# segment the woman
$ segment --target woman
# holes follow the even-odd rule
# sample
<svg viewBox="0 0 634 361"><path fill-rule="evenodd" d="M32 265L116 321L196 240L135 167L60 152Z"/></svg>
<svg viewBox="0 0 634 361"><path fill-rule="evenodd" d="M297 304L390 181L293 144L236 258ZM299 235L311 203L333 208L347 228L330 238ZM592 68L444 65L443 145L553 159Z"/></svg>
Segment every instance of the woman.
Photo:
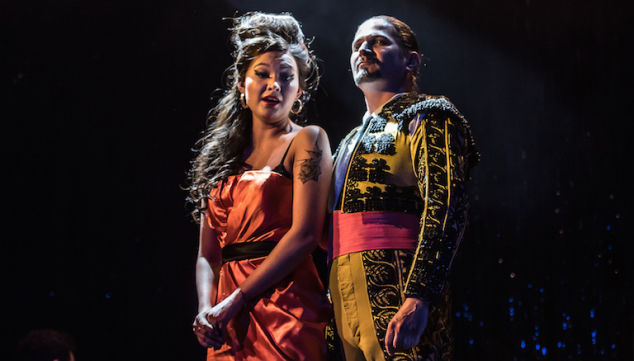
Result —
<svg viewBox="0 0 634 361"><path fill-rule="evenodd" d="M301 127L290 120L298 117L318 82L318 70L315 58L308 49L298 22L288 14L249 13L234 20L232 35L234 64L228 69L227 91L210 114L210 126L200 141L201 147L190 172L190 201L199 206L200 234L196 273L199 308L193 327L199 343L208 348L207 360L324 360L326 351L323 329L330 316L330 307L311 255L321 236L332 165L329 143L325 132L317 126Z"/></svg>

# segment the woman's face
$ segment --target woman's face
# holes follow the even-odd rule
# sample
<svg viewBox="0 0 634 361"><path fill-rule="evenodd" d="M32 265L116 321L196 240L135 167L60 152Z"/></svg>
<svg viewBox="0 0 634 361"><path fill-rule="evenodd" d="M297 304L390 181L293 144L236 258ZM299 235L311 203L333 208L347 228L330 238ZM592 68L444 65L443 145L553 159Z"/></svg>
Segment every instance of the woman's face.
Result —
<svg viewBox="0 0 634 361"><path fill-rule="evenodd" d="M302 92L299 86L298 71L295 59L287 52L272 51L261 54L251 62L247 70L244 81L239 83L239 91L245 95L247 105L250 109L254 118L270 123L287 120L293 103L298 99Z"/></svg>

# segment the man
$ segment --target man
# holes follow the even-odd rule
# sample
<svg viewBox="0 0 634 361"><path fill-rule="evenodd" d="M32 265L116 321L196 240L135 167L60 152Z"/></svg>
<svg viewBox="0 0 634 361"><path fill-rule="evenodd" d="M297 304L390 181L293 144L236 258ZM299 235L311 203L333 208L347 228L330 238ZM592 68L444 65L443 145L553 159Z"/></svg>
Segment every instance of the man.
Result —
<svg viewBox="0 0 634 361"><path fill-rule="evenodd" d="M335 154L333 216L330 251L332 257L329 285L335 313L336 325L347 361L366 360L434 360L450 357L450 345L446 321L450 306L442 292L450 266L463 234L466 223L467 202L464 186L470 168L477 163L478 157L468 124L455 107L444 97L417 94L416 78L421 60L415 35L406 24L392 17L378 16L367 20L359 26L353 41L350 61L355 83L364 95L367 107L362 125L354 129L340 144Z"/></svg>

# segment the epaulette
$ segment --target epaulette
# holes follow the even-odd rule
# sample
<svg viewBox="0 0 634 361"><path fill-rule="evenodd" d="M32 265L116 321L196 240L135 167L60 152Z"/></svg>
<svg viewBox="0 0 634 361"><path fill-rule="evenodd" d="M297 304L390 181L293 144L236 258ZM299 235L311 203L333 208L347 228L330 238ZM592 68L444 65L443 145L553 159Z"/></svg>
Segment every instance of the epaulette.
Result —
<svg viewBox="0 0 634 361"><path fill-rule="evenodd" d="M471 127L465 118L447 97L443 96L423 95L418 96L416 100L397 114L393 114L394 119L399 122L399 128L403 129L404 123L410 121L418 114L430 111L436 111L442 114L447 114L460 120L464 129L464 133L467 139L467 152L470 165L473 166L480 162L480 154L476 146L474 137L472 136Z"/></svg>
<svg viewBox="0 0 634 361"><path fill-rule="evenodd" d="M449 113L455 117L462 120L462 121L467 127L468 125L465 118L453 104L446 97L442 96L419 95L417 101L407 107L397 114L393 114L394 119L398 121L400 127L402 128L404 122L412 119L417 114L431 110L435 110L444 113Z"/></svg>

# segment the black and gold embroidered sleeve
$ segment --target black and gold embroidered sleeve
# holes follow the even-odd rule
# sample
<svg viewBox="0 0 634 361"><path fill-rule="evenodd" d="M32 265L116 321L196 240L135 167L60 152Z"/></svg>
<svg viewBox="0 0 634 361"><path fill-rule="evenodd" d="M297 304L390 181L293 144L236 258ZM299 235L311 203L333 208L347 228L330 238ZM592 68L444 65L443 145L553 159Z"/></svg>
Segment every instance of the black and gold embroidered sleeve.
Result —
<svg viewBox="0 0 634 361"><path fill-rule="evenodd" d="M405 297L416 297L433 302L440 296L452 261L461 240L466 225L468 202L465 186L469 168L474 164L473 141L468 125L464 119L446 99L435 99L419 109L417 126L410 132L411 139L410 148L414 170L424 206L420 221L420 230L418 244L407 280L405 290Z"/></svg>

